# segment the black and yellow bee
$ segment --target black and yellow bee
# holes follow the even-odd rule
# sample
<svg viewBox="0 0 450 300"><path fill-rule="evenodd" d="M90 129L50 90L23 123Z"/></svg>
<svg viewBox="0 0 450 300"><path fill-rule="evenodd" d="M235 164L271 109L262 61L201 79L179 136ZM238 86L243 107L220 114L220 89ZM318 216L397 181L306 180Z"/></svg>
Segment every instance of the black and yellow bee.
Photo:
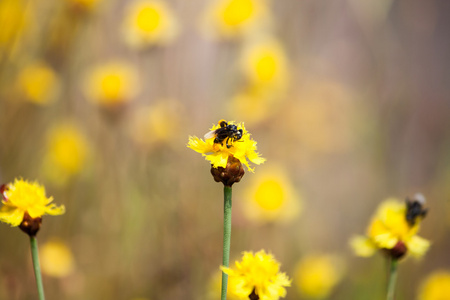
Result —
<svg viewBox="0 0 450 300"><path fill-rule="evenodd" d="M220 127L205 134L204 138L209 139L214 137L214 143L221 144L223 145L223 142L225 142L227 148L232 148L232 143L241 139L243 135L243 129L238 129L236 125L232 124L228 124L225 120L220 120L218 123Z"/></svg>
<svg viewBox="0 0 450 300"><path fill-rule="evenodd" d="M407 205L406 218L407 222L412 226L414 226L417 218L419 217L421 218L425 217L428 211L428 209L423 207L424 206L426 201L424 196L421 194L417 194L412 198L406 198L406 207Z"/></svg>

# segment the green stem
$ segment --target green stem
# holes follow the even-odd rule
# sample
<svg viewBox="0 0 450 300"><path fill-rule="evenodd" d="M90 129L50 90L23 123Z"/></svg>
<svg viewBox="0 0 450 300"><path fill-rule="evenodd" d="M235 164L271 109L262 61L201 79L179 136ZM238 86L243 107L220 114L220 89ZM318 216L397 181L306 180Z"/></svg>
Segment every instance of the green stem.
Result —
<svg viewBox="0 0 450 300"><path fill-rule="evenodd" d="M231 238L231 223L232 201L232 190L231 186L224 186L224 224L223 247L223 266L229 267L230 246ZM221 296L221 300L226 300L227 292L228 275L222 272L222 283Z"/></svg>
<svg viewBox="0 0 450 300"><path fill-rule="evenodd" d="M39 296L39 300L45 300L43 285L41 273L38 253L38 249L37 240L35 236L30 236L30 240L31 248L32 258L34 269L37 287Z"/></svg>
<svg viewBox="0 0 450 300"><path fill-rule="evenodd" d="M390 265L388 281L387 300L394 300L395 289L397 277L397 274L398 260L394 258L391 258Z"/></svg>

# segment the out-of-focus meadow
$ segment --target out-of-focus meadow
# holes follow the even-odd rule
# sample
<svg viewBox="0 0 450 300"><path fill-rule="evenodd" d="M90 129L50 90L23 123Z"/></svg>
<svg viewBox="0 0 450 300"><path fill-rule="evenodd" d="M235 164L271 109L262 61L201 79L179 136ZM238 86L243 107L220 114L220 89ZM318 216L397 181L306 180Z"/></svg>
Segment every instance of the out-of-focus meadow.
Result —
<svg viewBox="0 0 450 300"><path fill-rule="evenodd" d="M218 299L220 290L216 282L222 255L223 185L213 182L208 162L186 146L189 135L203 136L220 119L244 122L267 162L246 173L241 182L233 186L233 225L230 261L239 260L242 251L268 250L282 263L281 270L294 280L285 299L384 299L387 267L381 254L367 259L355 257L348 244L351 236L364 233L373 213L380 201L392 196L402 199L420 191L427 197L429 212L419 234L433 242L430 251L420 261L408 258L400 264L397 300L416 299L423 279L439 268L450 271L450 86L450 2L443 0L352 0L216 1L0 0L0 183L12 182L16 176L39 181L56 203L66 205L66 215L46 218L38 235L47 299ZM0 299L36 299L28 240L21 230L2 224L0 231ZM335 286L330 291L313 280L321 278ZM312 276L301 284L302 270Z"/></svg>

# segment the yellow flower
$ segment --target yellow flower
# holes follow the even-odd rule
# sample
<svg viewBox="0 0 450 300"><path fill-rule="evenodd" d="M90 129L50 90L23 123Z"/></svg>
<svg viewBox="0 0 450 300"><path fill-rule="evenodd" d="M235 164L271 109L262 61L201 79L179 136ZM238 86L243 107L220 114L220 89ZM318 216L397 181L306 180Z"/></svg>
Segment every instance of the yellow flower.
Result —
<svg viewBox="0 0 450 300"><path fill-rule="evenodd" d="M48 177L51 180L56 183L63 183L70 177L80 172L85 165L89 150L88 142L83 134L75 125L67 123L68 124L60 124L49 131L47 146L48 150L44 159L44 172Z"/></svg>
<svg viewBox="0 0 450 300"><path fill-rule="evenodd" d="M217 35L226 38L231 38L238 37L254 33L270 25L270 19L269 12L265 0L215 0L207 9L203 17L203 22L202 26L205 32L210 35Z"/></svg>
<svg viewBox="0 0 450 300"><path fill-rule="evenodd" d="M240 66L242 71L252 85L256 85L260 88L271 90L278 90L283 89L287 86L289 78L288 74L287 59L281 44L275 40L271 39L262 39L249 43L244 49L240 59Z"/></svg>
<svg viewBox="0 0 450 300"><path fill-rule="evenodd" d="M84 90L87 97L90 101L106 106L116 106L127 102L133 99L139 91L139 85L138 76L134 68L128 64L123 62L111 62L93 68L86 77L84 84Z"/></svg>
<svg viewBox="0 0 450 300"><path fill-rule="evenodd" d="M301 211L301 204L300 199L291 182L285 170L278 166L265 168L254 177L246 189L243 204L245 215L251 220L257 222L287 222L298 216Z"/></svg>
<svg viewBox="0 0 450 300"><path fill-rule="evenodd" d="M146 1L136 1L129 6L127 14L124 20L123 29L124 36L126 41L130 46L139 48L154 45L164 45L172 41L178 35L178 24L176 19L167 3L159 0L150 0Z"/></svg>
<svg viewBox="0 0 450 300"><path fill-rule="evenodd" d="M312 298L319 299L327 298L331 294L332 290L342 278L343 272L343 262L339 257L331 255L319 255L310 255L305 257L296 265L295 272L295 283L301 295Z"/></svg>
<svg viewBox="0 0 450 300"><path fill-rule="evenodd" d="M403 202L399 201L394 198L389 198L380 205L367 230L366 237L358 236L352 238L351 245L357 255L366 257L374 254L377 249L386 249L392 251L400 251L401 256L407 251L416 257L424 256L430 245L428 241L416 235L419 229L421 217L418 217L412 225L407 219L407 205Z"/></svg>
<svg viewBox="0 0 450 300"><path fill-rule="evenodd" d="M440 270L434 272L426 278L426 280L420 285L418 300L450 300L450 272L445 270Z"/></svg>
<svg viewBox="0 0 450 300"><path fill-rule="evenodd" d="M235 269L224 267L220 267L224 273L228 274L230 281L228 288L230 289L230 293L237 297L237 299L248 300L250 295L253 293L258 296L260 300L277 300L281 297L286 297L286 291L285 287L290 287L291 281L285 273L280 273L279 271L280 265L271 254L267 254L264 250L262 250L254 254L251 252L243 252L243 257L241 262L236 261L235 265Z"/></svg>
<svg viewBox="0 0 450 300"><path fill-rule="evenodd" d="M17 82L18 88L26 100L39 105L45 105L54 101L59 90L59 80L57 74L46 64L40 60L26 66L19 74Z"/></svg>
<svg viewBox="0 0 450 300"><path fill-rule="evenodd" d="M211 163L214 168L222 167L225 168L229 157L233 157L239 160L242 164L246 165L250 172L254 172L254 169L250 167L249 161L258 165L266 161L256 151L256 142L250 138L250 135L245 128L243 123L236 123L230 120L229 125L236 125L238 130L242 129L242 137L238 140L234 141L231 139L227 139L219 143L215 142L215 136L210 137L205 135L205 141L195 136L190 136L189 141L187 146L197 152L202 154ZM211 131L214 131L220 128L220 124L212 126Z"/></svg>
<svg viewBox="0 0 450 300"><path fill-rule="evenodd" d="M30 182L19 179L15 179L14 183L11 183L6 186L3 192L3 205L0 210L0 221L7 223L14 227L19 226L21 223L26 212L32 219L40 217L46 214L53 215L62 215L65 211L65 206L60 206L58 207L54 204L49 204L53 201L53 197L47 198L45 194L45 188L36 182Z"/></svg>
<svg viewBox="0 0 450 300"><path fill-rule="evenodd" d="M57 277L65 277L69 275L74 271L75 265L73 256L71 251L67 245L60 241L54 240L46 243L41 247L40 252L40 257L42 272L50 276Z"/></svg>

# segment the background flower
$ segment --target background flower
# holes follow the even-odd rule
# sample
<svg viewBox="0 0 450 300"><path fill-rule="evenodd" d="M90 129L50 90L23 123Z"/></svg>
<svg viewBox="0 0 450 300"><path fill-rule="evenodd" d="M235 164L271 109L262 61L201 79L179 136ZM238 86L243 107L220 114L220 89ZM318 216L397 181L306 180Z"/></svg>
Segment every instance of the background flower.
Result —
<svg viewBox="0 0 450 300"><path fill-rule="evenodd" d="M290 221L298 216L302 209L302 200L298 192L294 187L287 171L280 166L273 165L262 168L251 180L246 186L242 199L243 211L246 217L252 221L257 223L276 222L285 223Z"/></svg>
<svg viewBox="0 0 450 300"><path fill-rule="evenodd" d="M362 256L370 256L378 249L392 249L397 246L399 242L404 243L408 252L417 257L423 256L430 246L430 242L416 235L419 228L420 217L414 225L408 224L406 217L406 204L394 198L390 198L381 203L367 230L367 237L356 237L351 240L351 244L354 249L356 254Z"/></svg>
<svg viewBox="0 0 450 300"><path fill-rule="evenodd" d="M142 47L154 45L163 45L172 41L178 33L178 23L172 11L166 2L155 0L151 0L147 1L136 1L130 4L124 20L123 28L123 32L125 40L130 46L137 47Z"/></svg>
<svg viewBox="0 0 450 300"><path fill-rule="evenodd" d="M75 263L73 255L69 247L64 243L60 241L56 240L50 240L42 245L39 257L40 257L42 272L46 275L54 277L65 277L69 275L74 271L75 267Z"/></svg>
<svg viewBox="0 0 450 300"><path fill-rule="evenodd" d="M132 66L127 63L118 61L114 61L99 65L91 69L84 80L84 89L86 97L92 102L105 106L116 106L130 101L138 94L140 86L136 71Z"/></svg>
<svg viewBox="0 0 450 300"><path fill-rule="evenodd" d="M295 271L294 284L303 298L324 299L330 296L335 286L341 281L344 274L344 264L343 259L335 255L319 254L311 254L304 257L296 264Z"/></svg>
<svg viewBox="0 0 450 300"><path fill-rule="evenodd" d="M450 272L443 270L438 270L430 274L422 283L419 290L418 295L418 300L446 300L450 299Z"/></svg>

